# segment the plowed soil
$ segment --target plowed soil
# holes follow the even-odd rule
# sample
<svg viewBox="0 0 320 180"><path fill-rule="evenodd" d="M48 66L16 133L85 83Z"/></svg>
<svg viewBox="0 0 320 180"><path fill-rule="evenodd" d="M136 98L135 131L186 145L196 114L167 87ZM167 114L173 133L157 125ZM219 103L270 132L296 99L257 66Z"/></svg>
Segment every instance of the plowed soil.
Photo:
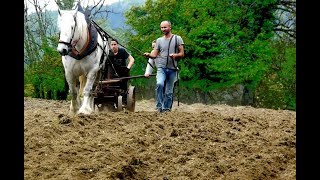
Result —
<svg viewBox="0 0 320 180"><path fill-rule="evenodd" d="M136 112L111 112L105 111L88 115L80 115L73 117L67 117L70 102L29 98L24 98L24 180L50 179L63 180L89 180L123 179L182 180L192 180L199 179L203 180L222 179L232 180L269 179L291 180L296 179L296 111L266 109L243 106L188 104L174 102L173 110L164 114L160 114L155 111L155 102L151 100L136 101Z"/></svg>

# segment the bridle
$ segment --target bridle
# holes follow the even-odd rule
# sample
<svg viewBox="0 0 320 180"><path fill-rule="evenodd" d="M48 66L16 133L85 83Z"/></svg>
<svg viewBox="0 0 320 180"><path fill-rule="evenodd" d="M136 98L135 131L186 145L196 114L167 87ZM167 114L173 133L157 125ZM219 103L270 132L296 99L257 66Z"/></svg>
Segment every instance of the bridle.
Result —
<svg viewBox="0 0 320 180"><path fill-rule="evenodd" d="M76 47L77 41L72 47L72 43L74 36L76 27L77 27L76 15L75 13L74 19L75 25L73 29L72 36L69 42L61 41L59 37L59 39L58 43L61 43L67 45L69 51L71 51L73 47L76 51L75 45Z"/></svg>

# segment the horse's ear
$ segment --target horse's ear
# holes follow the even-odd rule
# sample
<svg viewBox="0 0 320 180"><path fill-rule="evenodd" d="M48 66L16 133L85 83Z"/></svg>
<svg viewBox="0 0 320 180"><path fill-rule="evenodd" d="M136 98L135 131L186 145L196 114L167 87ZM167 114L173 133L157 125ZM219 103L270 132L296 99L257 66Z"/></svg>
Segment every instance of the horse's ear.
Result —
<svg viewBox="0 0 320 180"><path fill-rule="evenodd" d="M77 13L78 12L80 3L78 2L75 7L73 16L75 16Z"/></svg>
<svg viewBox="0 0 320 180"><path fill-rule="evenodd" d="M79 8L77 9L81 8L81 5L79 0L76 5L76 8Z"/></svg>
<svg viewBox="0 0 320 180"><path fill-rule="evenodd" d="M58 13L60 17L61 15L60 8L58 8Z"/></svg>
<svg viewBox="0 0 320 180"><path fill-rule="evenodd" d="M79 12L83 12L84 13L85 12L83 8L80 3L80 0L77 4L77 8Z"/></svg>
<svg viewBox="0 0 320 180"><path fill-rule="evenodd" d="M80 7L81 9L80 5L81 7L80 2L79 0L77 3L76 2L72 8L72 10L79 10Z"/></svg>

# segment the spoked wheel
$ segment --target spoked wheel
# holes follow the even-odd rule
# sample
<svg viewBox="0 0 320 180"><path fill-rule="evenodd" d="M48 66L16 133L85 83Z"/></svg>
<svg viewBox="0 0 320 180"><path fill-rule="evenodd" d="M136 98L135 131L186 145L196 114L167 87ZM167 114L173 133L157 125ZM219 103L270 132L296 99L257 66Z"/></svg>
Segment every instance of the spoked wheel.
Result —
<svg viewBox="0 0 320 180"><path fill-rule="evenodd" d="M117 111L122 111L123 109L123 102L121 94L119 97L118 95L117 109Z"/></svg>
<svg viewBox="0 0 320 180"><path fill-rule="evenodd" d="M135 88L134 86L130 86L128 90L127 99L127 109L132 112L136 111L135 110Z"/></svg>

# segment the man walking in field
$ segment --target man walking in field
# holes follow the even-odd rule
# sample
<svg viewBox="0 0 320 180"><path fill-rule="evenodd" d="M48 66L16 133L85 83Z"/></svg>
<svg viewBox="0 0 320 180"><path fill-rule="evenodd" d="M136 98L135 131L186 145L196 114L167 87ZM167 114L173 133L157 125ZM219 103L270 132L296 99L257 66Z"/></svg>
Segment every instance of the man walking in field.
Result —
<svg viewBox="0 0 320 180"><path fill-rule="evenodd" d="M162 112L171 111L173 100L173 94L174 84L177 79L178 73L178 60L184 57L184 43L181 37L171 33L171 21L162 21L160 25L161 31L163 32L163 36L158 38L156 41L155 49L150 53L144 53L144 56L148 58L156 58L155 63L157 68L157 72L156 79L157 80L156 87L156 107L158 112ZM144 76L148 77L148 73Z"/></svg>

